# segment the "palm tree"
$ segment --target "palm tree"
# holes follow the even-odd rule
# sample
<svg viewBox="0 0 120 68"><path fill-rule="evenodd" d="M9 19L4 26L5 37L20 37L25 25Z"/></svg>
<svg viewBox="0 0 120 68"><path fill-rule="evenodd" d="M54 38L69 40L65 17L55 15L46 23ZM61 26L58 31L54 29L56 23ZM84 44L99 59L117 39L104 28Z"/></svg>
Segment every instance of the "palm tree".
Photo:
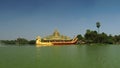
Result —
<svg viewBox="0 0 120 68"><path fill-rule="evenodd" d="M100 22L96 22L96 27L98 28L98 32L99 34L99 29L101 25L100 26Z"/></svg>

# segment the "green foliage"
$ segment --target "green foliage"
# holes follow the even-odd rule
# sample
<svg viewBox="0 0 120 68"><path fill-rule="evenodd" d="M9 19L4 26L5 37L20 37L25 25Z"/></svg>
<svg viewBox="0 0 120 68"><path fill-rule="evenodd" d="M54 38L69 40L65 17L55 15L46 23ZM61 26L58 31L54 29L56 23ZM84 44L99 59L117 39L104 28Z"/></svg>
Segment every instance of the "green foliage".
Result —
<svg viewBox="0 0 120 68"><path fill-rule="evenodd" d="M111 35L109 35L108 38L107 43L112 44L114 43L114 37Z"/></svg>
<svg viewBox="0 0 120 68"><path fill-rule="evenodd" d="M78 40L83 40L83 38L81 34L77 35Z"/></svg>
<svg viewBox="0 0 120 68"><path fill-rule="evenodd" d="M96 22L96 27L99 28L100 28L101 24L100 26L100 22Z"/></svg>
<svg viewBox="0 0 120 68"><path fill-rule="evenodd" d="M27 40L24 38L17 38L16 43L17 44L28 44L28 40Z"/></svg>
<svg viewBox="0 0 120 68"><path fill-rule="evenodd" d="M1 40L1 43L8 44L15 44L15 40Z"/></svg>
<svg viewBox="0 0 120 68"><path fill-rule="evenodd" d="M120 44L120 35L116 35L113 37L114 43L119 44Z"/></svg>
<svg viewBox="0 0 120 68"><path fill-rule="evenodd" d="M86 32L84 36L86 43L100 43L113 44L113 43L116 44L120 44L120 35L117 36L116 34L115 36L109 35L109 36L105 33L103 32L99 34L96 32L98 31L86 30Z"/></svg>
<svg viewBox="0 0 120 68"><path fill-rule="evenodd" d="M97 35L97 31L86 30L86 32L84 36L87 43L93 43L96 39L98 36Z"/></svg>
<svg viewBox="0 0 120 68"><path fill-rule="evenodd" d="M100 26L100 22L96 22L96 27L98 28L98 32L99 34L99 29L101 25Z"/></svg>
<svg viewBox="0 0 120 68"><path fill-rule="evenodd" d="M97 40L98 40L98 43L107 43L108 39L108 38L107 34L103 32L103 33L97 35L99 36Z"/></svg>
<svg viewBox="0 0 120 68"><path fill-rule="evenodd" d="M30 40L29 43L30 44L34 45L35 44L35 40Z"/></svg>
<svg viewBox="0 0 120 68"><path fill-rule="evenodd" d="M18 38L15 40L1 40L0 42L4 44L15 44L19 45L30 44L34 45L35 44L35 40L32 40L28 41L27 39L23 38Z"/></svg>

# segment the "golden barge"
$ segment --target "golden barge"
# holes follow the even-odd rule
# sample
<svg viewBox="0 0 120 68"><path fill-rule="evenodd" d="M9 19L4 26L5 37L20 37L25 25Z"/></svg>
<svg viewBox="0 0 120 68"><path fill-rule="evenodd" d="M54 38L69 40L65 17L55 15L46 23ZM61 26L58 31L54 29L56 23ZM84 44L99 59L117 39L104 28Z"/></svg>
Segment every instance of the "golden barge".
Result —
<svg viewBox="0 0 120 68"><path fill-rule="evenodd" d="M72 45L77 43L78 39L77 37L76 37L72 39L70 39L70 37L62 35L60 35L60 34L56 29L53 34L49 36L43 38L42 39L39 35L36 40L36 45L37 47L44 46L51 46L55 45L53 46L60 45ZM42 40L42 41L41 42L41 40Z"/></svg>

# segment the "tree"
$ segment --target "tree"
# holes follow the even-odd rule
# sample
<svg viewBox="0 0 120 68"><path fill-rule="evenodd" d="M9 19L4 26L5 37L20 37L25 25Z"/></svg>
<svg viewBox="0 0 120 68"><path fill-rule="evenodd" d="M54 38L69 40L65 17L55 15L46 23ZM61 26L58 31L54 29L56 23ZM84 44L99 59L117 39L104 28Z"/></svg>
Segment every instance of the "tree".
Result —
<svg viewBox="0 0 120 68"><path fill-rule="evenodd" d="M108 37L106 33L102 32L101 34L98 34L98 39L97 37L98 43L107 43L108 41Z"/></svg>
<svg viewBox="0 0 120 68"><path fill-rule="evenodd" d="M83 38L81 34L77 35L78 40L83 40Z"/></svg>
<svg viewBox="0 0 120 68"><path fill-rule="evenodd" d="M101 25L100 26L100 22L96 22L96 27L98 28L98 32L99 34L99 29Z"/></svg>
<svg viewBox="0 0 120 68"><path fill-rule="evenodd" d="M24 38L17 38L16 43L17 44L28 44L28 40Z"/></svg>
<svg viewBox="0 0 120 68"><path fill-rule="evenodd" d="M29 44L35 44L35 40L31 40L30 39Z"/></svg>
<svg viewBox="0 0 120 68"><path fill-rule="evenodd" d="M119 44L120 44L120 35L116 35L112 38L114 38L114 43Z"/></svg>
<svg viewBox="0 0 120 68"><path fill-rule="evenodd" d="M108 37L107 43L109 44L113 44L114 42L114 37L110 34Z"/></svg>
<svg viewBox="0 0 120 68"><path fill-rule="evenodd" d="M86 32L84 36L87 43L95 43L96 41L97 35L97 31L86 30Z"/></svg>

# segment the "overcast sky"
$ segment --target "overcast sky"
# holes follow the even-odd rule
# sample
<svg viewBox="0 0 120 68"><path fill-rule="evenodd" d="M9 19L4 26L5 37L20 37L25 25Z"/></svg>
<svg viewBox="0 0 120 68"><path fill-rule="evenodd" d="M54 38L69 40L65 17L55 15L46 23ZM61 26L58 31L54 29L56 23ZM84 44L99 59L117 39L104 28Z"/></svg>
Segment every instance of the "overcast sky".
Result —
<svg viewBox="0 0 120 68"><path fill-rule="evenodd" d="M34 39L39 35L42 37L52 34L55 29L58 29L59 32L64 35L70 36L71 38L76 35L79 34L85 34L86 29L97 30L96 26L96 22L98 21L101 23L100 32L104 32L108 34L116 35L120 34L120 0L0 0L0 40L3 39L15 39L19 37L23 37L27 39Z"/></svg>

